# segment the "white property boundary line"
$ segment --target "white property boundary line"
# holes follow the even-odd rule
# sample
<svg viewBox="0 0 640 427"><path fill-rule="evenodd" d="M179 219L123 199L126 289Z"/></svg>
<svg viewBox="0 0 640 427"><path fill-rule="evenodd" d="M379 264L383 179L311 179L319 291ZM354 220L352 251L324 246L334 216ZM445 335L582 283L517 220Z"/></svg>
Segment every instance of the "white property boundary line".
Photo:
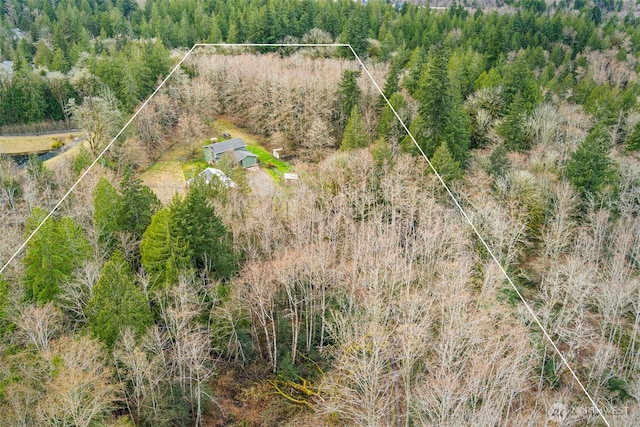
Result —
<svg viewBox="0 0 640 427"><path fill-rule="evenodd" d="M3 266L0 270L0 275L8 266L22 251L44 224L75 189L81 181L105 154L139 114L159 91L193 51L198 47L342 47L349 48L362 68L402 126L415 146L419 151L464 218L471 227L478 238L524 305L551 345L591 403L604 423L609 427L610 424L592 397L586 389L534 312L522 295L510 277L478 230L449 187L435 168L406 125L374 79L361 59L350 44L323 44L319 43L309 44L300 43L286 44L273 43L263 44L256 43L248 44L201 44L197 43L188 51L153 92L143 103L121 129L99 154L32 232Z"/></svg>

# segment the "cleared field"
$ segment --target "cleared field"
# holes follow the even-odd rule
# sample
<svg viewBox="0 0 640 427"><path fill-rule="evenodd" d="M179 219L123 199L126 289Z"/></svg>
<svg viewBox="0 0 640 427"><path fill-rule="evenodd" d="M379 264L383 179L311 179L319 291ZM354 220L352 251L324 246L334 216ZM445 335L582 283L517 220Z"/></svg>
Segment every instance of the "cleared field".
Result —
<svg viewBox="0 0 640 427"><path fill-rule="evenodd" d="M208 166L204 160L204 153L201 147L208 142L204 140L190 144L176 143L165 152L161 156L157 162L141 175L142 181L153 190L157 197L166 205L176 193L184 194L186 190L186 180L192 178ZM283 172L289 171L292 167L287 163L276 159L266 150L262 147L267 141L266 139L241 130L226 118L218 118L211 126L211 136L221 138L226 131L234 137L241 137L248 145L248 149L258 155L264 170L253 171L250 175L251 179L263 182L265 177L269 182L253 186L263 188L269 194L273 189L273 182L269 176L278 183Z"/></svg>
<svg viewBox="0 0 640 427"><path fill-rule="evenodd" d="M175 194L175 193L184 194L186 187L186 182L183 171L182 162L169 160L167 161L159 161L141 175L142 182L149 187L164 204L168 203Z"/></svg>
<svg viewBox="0 0 640 427"><path fill-rule="evenodd" d="M211 126L211 129L214 137L221 138L226 131L234 137L240 137L249 145L258 145L265 146L266 139L244 131L240 129L228 119L224 117L216 119Z"/></svg>
<svg viewBox="0 0 640 427"><path fill-rule="evenodd" d="M0 136L0 153L9 154L17 154L39 152L47 151L56 148L54 145L61 142L65 144L72 143L76 134L68 133L56 133L51 134L32 136Z"/></svg>

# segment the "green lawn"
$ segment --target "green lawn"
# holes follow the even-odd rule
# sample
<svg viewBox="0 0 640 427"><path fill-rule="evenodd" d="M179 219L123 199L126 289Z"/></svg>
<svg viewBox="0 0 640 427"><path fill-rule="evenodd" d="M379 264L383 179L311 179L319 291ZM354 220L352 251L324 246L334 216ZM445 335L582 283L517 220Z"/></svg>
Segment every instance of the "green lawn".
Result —
<svg viewBox="0 0 640 427"><path fill-rule="evenodd" d="M256 145L247 145L247 149L251 152L257 155L261 165L263 169L273 177L277 181L281 178L283 173L288 172L292 169L291 165L285 162L274 157L266 150L260 146Z"/></svg>
<svg viewBox="0 0 640 427"><path fill-rule="evenodd" d="M189 161L183 164L182 167L185 179L187 181L195 177L209 166L203 159L198 159L200 160L195 160Z"/></svg>

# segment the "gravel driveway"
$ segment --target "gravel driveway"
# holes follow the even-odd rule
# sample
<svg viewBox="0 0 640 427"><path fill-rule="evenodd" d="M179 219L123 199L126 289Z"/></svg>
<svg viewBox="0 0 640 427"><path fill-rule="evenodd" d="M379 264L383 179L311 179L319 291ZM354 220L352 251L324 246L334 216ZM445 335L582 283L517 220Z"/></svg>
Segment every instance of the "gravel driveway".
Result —
<svg viewBox="0 0 640 427"><path fill-rule="evenodd" d="M256 196L261 196L272 197L275 193L275 184L271 176L259 167L256 166L246 169L248 182L252 190Z"/></svg>

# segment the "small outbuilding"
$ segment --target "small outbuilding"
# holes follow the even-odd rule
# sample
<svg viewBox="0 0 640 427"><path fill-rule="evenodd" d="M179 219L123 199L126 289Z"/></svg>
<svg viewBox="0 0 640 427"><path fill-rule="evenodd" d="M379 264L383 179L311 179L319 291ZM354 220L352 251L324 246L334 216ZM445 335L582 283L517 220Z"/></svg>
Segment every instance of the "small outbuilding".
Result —
<svg viewBox="0 0 640 427"><path fill-rule="evenodd" d="M219 169L212 168L208 168L199 173L198 177L202 177L207 184L210 184L213 179L218 179L224 186L228 188L232 188L236 187L235 182ZM195 178L193 178L189 180L188 179L187 184L190 185L192 184Z"/></svg>
<svg viewBox="0 0 640 427"><path fill-rule="evenodd" d="M217 142L203 147L206 161L212 165L221 159L226 153L230 153L238 164L244 168L254 165L258 163L258 159L257 155L247 150L247 144L240 138L234 138L221 142Z"/></svg>

